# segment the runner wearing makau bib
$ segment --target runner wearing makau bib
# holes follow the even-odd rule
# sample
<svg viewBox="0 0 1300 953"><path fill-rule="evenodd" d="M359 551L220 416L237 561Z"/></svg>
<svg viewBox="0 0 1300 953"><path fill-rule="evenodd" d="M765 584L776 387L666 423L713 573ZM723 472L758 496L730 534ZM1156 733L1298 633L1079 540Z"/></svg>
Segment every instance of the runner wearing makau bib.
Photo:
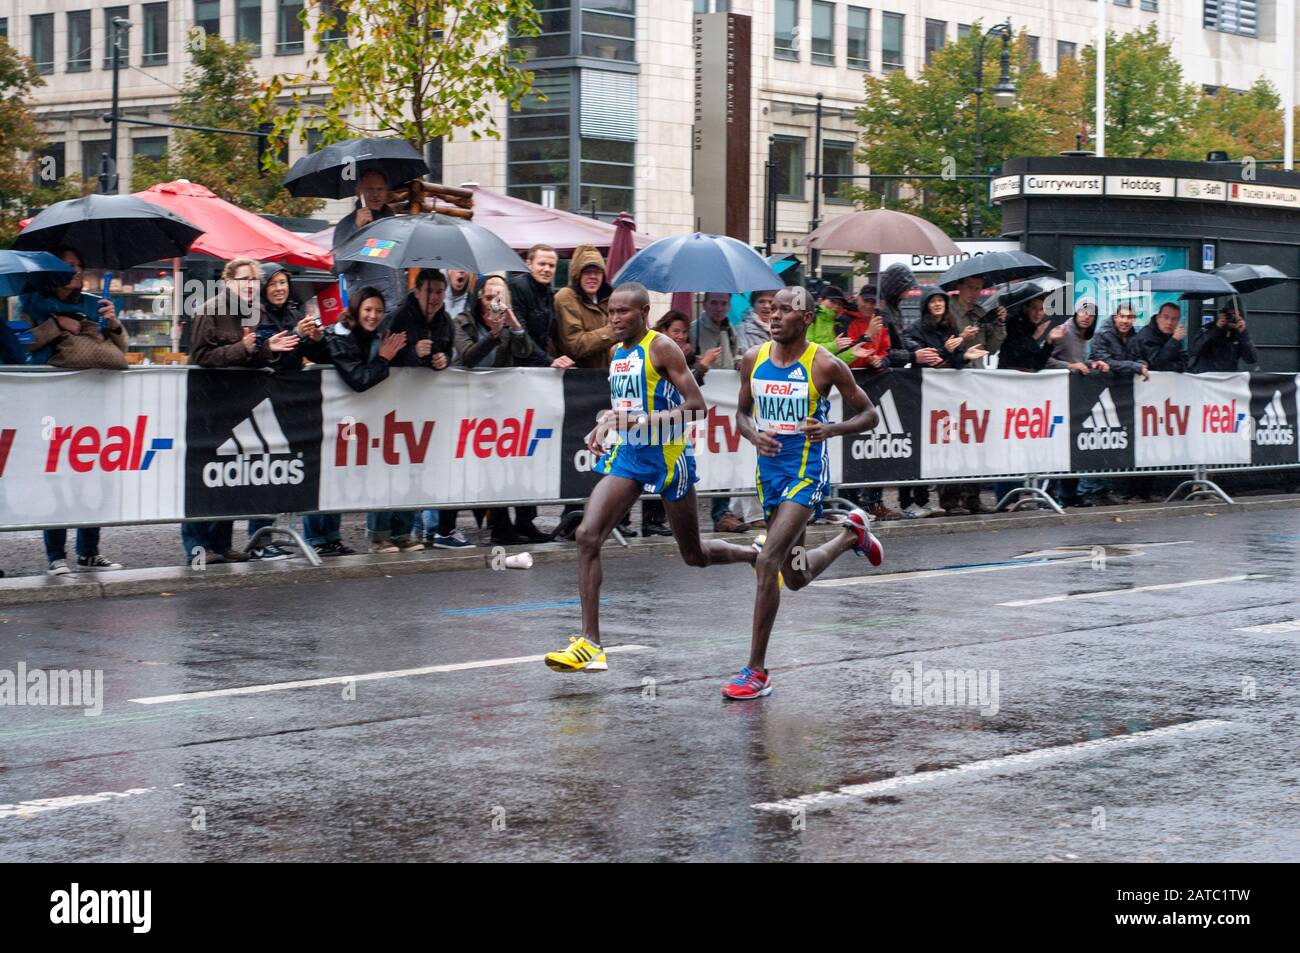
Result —
<svg viewBox="0 0 1300 953"><path fill-rule="evenodd" d="M582 632L570 639L567 647L544 656L547 666L559 672L606 671L608 666L599 631L599 606L602 571L600 549L614 527L643 492L661 493L669 523L684 561L691 567L730 562L756 563L757 551L721 540L700 540L694 458L685 437L687 423L705 417L706 405L679 346L668 337L646 329L650 301L644 285L629 283L618 286L608 300L608 321L615 340L610 371L611 408L599 414L596 427L586 436L587 450L600 455L593 469L602 476L587 502L577 533Z"/></svg>
<svg viewBox="0 0 1300 953"><path fill-rule="evenodd" d="M883 560L883 546L870 532L868 515L855 508L844 521L842 532L813 550L806 547L806 526L830 482L829 437L862 432L876 426L878 416L869 398L856 383L849 366L818 345L806 341L814 306L810 295L802 286L779 290L772 305L771 340L749 350L743 357L737 417L740 433L757 448L756 486L768 525L767 533L755 539L757 582L750 657L747 665L722 689L725 699L744 700L766 696L772 692L772 679L765 665L767 645L779 605L782 585L797 591L808 584L850 548L877 567ZM840 423L829 422L829 393L835 387L854 416Z"/></svg>

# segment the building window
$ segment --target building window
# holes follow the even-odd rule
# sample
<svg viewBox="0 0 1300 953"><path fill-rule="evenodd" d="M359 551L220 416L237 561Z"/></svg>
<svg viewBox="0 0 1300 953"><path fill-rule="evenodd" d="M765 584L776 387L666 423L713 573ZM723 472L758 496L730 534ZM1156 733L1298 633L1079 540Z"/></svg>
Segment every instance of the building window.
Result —
<svg viewBox="0 0 1300 953"><path fill-rule="evenodd" d="M610 60L635 61L635 0L574 0L581 5L581 55Z"/></svg>
<svg viewBox="0 0 1300 953"><path fill-rule="evenodd" d="M540 18L540 33L535 36L514 36L512 30L511 45L524 51L529 60L553 57L567 57L572 55L571 9L573 0L534 0L533 5Z"/></svg>
<svg viewBox="0 0 1300 953"><path fill-rule="evenodd" d="M896 13L882 13L882 67L886 71L903 69L904 23L904 16Z"/></svg>
<svg viewBox="0 0 1300 953"><path fill-rule="evenodd" d="M236 42L245 42L252 46L254 56L260 56L262 44L262 0L238 0L236 12Z"/></svg>
<svg viewBox="0 0 1300 953"><path fill-rule="evenodd" d="M799 16L799 0L775 0L774 54L778 59L795 60L799 59L796 35Z"/></svg>
<svg viewBox="0 0 1300 953"><path fill-rule="evenodd" d="M110 140L105 139L101 140L81 140L81 173L83 181L93 181L100 173L104 157L108 154L110 146Z"/></svg>
<svg viewBox="0 0 1300 953"><path fill-rule="evenodd" d="M885 203L897 203L901 198L901 185L899 180L892 179L869 178L869 191L880 197L876 207L885 207Z"/></svg>
<svg viewBox="0 0 1300 953"><path fill-rule="evenodd" d="M424 156L429 169L429 177L436 182L444 182L443 149L444 141L442 136L425 143Z"/></svg>
<svg viewBox="0 0 1300 953"><path fill-rule="evenodd" d="M704 14L712 12L727 12L729 8L729 0L694 0L694 12L698 14Z"/></svg>
<svg viewBox="0 0 1300 953"><path fill-rule="evenodd" d="M194 0L194 26L203 30L206 35L215 36L220 36L220 25L221 7L220 0Z"/></svg>
<svg viewBox="0 0 1300 953"><path fill-rule="evenodd" d="M929 65L935 53L944 46L946 35L946 22L928 19L925 23L925 64Z"/></svg>
<svg viewBox="0 0 1300 953"><path fill-rule="evenodd" d="M851 6L847 10L847 35L846 62L849 67L866 70L870 68L869 46L870 42L870 9Z"/></svg>
<svg viewBox="0 0 1300 953"><path fill-rule="evenodd" d="M1026 38L1028 52L1030 61L1036 64L1040 62L1039 55L1039 49L1040 41L1039 36L1027 35Z"/></svg>
<svg viewBox="0 0 1300 953"><path fill-rule="evenodd" d="M835 175L851 175L854 171L853 153L855 145L851 142L831 141L823 141L822 171L824 176ZM822 178L822 199L829 204L853 204L847 193L852 184L852 180L844 179Z"/></svg>
<svg viewBox="0 0 1300 953"><path fill-rule="evenodd" d="M812 4L812 26L811 59L813 63L821 65L834 65L834 4L820 0L815 0Z"/></svg>
<svg viewBox="0 0 1300 953"><path fill-rule="evenodd" d="M142 6L143 24L143 49L141 61L142 65L149 66L165 64L168 59L168 4L165 2L146 4Z"/></svg>
<svg viewBox="0 0 1300 953"><path fill-rule="evenodd" d="M1132 7L1132 0L1114 0L1114 4L1117 6L1128 7Z"/></svg>
<svg viewBox="0 0 1300 953"><path fill-rule="evenodd" d="M805 183L804 162L805 140L801 138L782 136L775 136L771 148L771 160L774 166L774 176L778 199L790 201L805 201Z"/></svg>
<svg viewBox="0 0 1300 953"><path fill-rule="evenodd" d="M1258 36L1258 0L1204 0L1203 13L1203 24L1205 29L1247 36Z"/></svg>
<svg viewBox="0 0 1300 953"><path fill-rule="evenodd" d="M574 71L539 71L536 75L532 90L521 103L518 112L511 113L508 120L507 177L507 194L550 207L571 208L570 171L570 140Z"/></svg>
<svg viewBox="0 0 1300 953"><path fill-rule="evenodd" d="M129 19L129 6L116 6L103 9L104 35L104 53L103 68L111 69L113 65L113 53L114 19L120 18L125 20ZM130 30L124 29L119 34L120 50L120 64L124 69L129 62Z"/></svg>
<svg viewBox="0 0 1300 953"><path fill-rule="evenodd" d="M1157 0L1141 0L1140 6L1141 10L1148 12L1158 12L1158 4Z"/></svg>
<svg viewBox="0 0 1300 953"><path fill-rule="evenodd" d="M67 13L67 30L68 56L66 70L70 72L90 70L92 55L91 38L91 10Z"/></svg>
<svg viewBox="0 0 1300 953"><path fill-rule="evenodd" d="M1076 44L1071 42L1057 40L1057 57L1058 65L1063 64L1066 60L1075 59L1076 55Z"/></svg>
<svg viewBox="0 0 1300 953"><path fill-rule="evenodd" d="M277 38L276 51L277 55L302 53L304 46L303 40L304 32L299 16L303 8L302 0L277 0Z"/></svg>
<svg viewBox="0 0 1300 953"><path fill-rule="evenodd" d="M48 74L53 72L55 60L54 45L54 14L41 14L31 16L31 58L39 74Z"/></svg>
<svg viewBox="0 0 1300 953"><path fill-rule="evenodd" d="M346 21L347 17L346 0L321 0L320 9L321 16L329 16L333 21L333 25L326 30L321 42L322 47L335 43L347 43L347 30Z"/></svg>
<svg viewBox="0 0 1300 953"><path fill-rule="evenodd" d="M136 138L132 140L132 157L156 160L165 158L167 154L168 140L166 136Z"/></svg>
<svg viewBox="0 0 1300 953"><path fill-rule="evenodd" d="M4 17L0 17L0 39L4 40L8 42L9 33L8 26L8 18Z"/></svg>
<svg viewBox="0 0 1300 953"><path fill-rule="evenodd" d="M970 34L972 29L970 24L961 24L959 23L957 27L957 35L959 40L965 38Z"/></svg>

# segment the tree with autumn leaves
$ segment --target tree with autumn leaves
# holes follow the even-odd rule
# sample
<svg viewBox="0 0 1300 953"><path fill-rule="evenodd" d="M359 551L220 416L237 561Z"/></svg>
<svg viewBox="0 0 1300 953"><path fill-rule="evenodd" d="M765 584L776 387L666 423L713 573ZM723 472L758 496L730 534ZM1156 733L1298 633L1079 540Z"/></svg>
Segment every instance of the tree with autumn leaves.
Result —
<svg viewBox="0 0 1300 953"><path fill-rule="evenodd" d="M1013 156L1047 155L1092 144L1095 109L1095 48L1085 47L1079 60L1063 60L1055 74L1047 75L1033 59L1024 33L1013 41L1009 67L1018 92L1012 107L998 110L988 94L997 74L997 39L989 39L985 57L985 95L982 126L985 169L974 169L974 79L976 52L982 27L976 22L969 35L936 51L930 64L914 78L901 72L866 77L864 105L857 111L864 144L858 158L880 174L966 174L991 171ZM1278 158L1282 153L1283 118L1277 93L1265 79L1241 93L1221 89L1212 96L1185 80L1181 68L1154 26L1120 36L1108 33L1106 83L1106 156L1202 160L1209 150L1223 150L1233 157ZM968 234L971 202L987 193L983 182L943 179L920 181L888 205L927 218L953 235ZM983 236L1000 235L1000 213L994 206L984 210ZM879 195L857 187L852 197L870 208L882 203Z"/></svg>
<svg viewBox="0 0 1300 953"><path fill-rule="evenodd" d="M532 87L533 73L522 67L526 54L510 46L509 35L524 37L538 34L541 19L529 0L321 0L308 0L301 18L312 30L315 50L305 73L278 75L266 82L259 105L266 120L274 124L273 136L280 140L315 129L324 143L365 136L398 136L420 149L427 143L465 129L473 139L500 137L493 112L498 102L515 109Z"/></svg>

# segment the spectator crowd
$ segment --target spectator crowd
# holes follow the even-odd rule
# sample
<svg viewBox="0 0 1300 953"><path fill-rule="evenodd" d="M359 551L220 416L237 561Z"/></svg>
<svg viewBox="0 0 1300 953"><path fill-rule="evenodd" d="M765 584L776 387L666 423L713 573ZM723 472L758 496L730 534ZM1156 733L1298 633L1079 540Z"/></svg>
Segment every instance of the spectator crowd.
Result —
<svg viewBox="0 0 1300 953"><path fill-rule="evenodd" d="M261 368L282 374L311 364L330 364L349 387L359 392L383 386L393 367L422 368L434 374L453 368L549 367L607 370L614 341L606 320L611 278L599 248L579 245L569 260L567 283L554 288L561 257L553 247L538 242L526 254L527 271L507 276L424 269L413 275L371 264L348 269L348 307L336 323L327 327L310 311L284 267L239 257L225 263L215 293L190 315L190 363L197 366ZM1123 303L1101 321L1094 298L1081 298L1067 321L1054 327L1046 312L1046 293L1006 304L988 303L981 278L965 279L952 294L936 287L919 288L920 316L905 321L901 303L918 285L907 266L893 265L855 294L825 286L807 337L867 376L909 366L962 369L995 366L1031 373L1054 367L1076 373L1147 377L1150 371L1199 372L1230 371L1257 361L1243 315L1227 306L1187 345L1178 305L1163 304L1139 332L1133 307ZM16 313L31 325L28 360L66 368L126 368L127 337L111 301L84 292L83 260L75 248L64 248L59 255L75 272L66 285L21 297ZM679 345L697 382L714 369L737 369L746 350L769 339L773 292L752 293L740 321L733 323L731 293L704 292L698 318L670 310L654 326ZM472 548L453 510L379 511L365 515L369 553ZM233 520L183 522L181 540L187 563L287 559L292 555L263 532L273 521L253 518L247 525L249 546L235 547ZM979 483L940 485L934 507L927 486L900 486L896 509L885 502L882 487L842 491L882 520L985 512ZM570 538L582 508L567 507L554 534L536 527L537 507L476 509L473 517L497 545ZM1150 477L1059 482L1056 495L1066 505L1108 505L1151 498ZM357 207L336 226L335 247L375 218L391 215L383 176L365 175L357 187ZM747 532L765 526L756 500L716 497L710 503L710 519L717 532ZM343 541L339 514L305 514L302 537L323 557L355 554ZM99 528L77 530L74 561L80 571L121 569L101 552ZM64 529L44 532L49 574L70 573ZM646 536L671 534L658 501L644 501L641 530Z"/></svg>

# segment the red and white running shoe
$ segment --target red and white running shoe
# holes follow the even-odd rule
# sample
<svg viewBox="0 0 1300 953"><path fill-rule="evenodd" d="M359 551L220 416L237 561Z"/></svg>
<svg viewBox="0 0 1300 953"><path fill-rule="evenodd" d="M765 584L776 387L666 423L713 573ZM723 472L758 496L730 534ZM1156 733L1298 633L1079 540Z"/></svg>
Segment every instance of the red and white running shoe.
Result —
<svg viewBox="0 0 1300 953"><path fill-rule="evenodd" d="M883 561L883 544L870 532L870 519L863 510L854 508L845 519L844 523L857 534L857 543L854 547L854 551L859 555L864 556L872 566L879 566Z"/></svg>

